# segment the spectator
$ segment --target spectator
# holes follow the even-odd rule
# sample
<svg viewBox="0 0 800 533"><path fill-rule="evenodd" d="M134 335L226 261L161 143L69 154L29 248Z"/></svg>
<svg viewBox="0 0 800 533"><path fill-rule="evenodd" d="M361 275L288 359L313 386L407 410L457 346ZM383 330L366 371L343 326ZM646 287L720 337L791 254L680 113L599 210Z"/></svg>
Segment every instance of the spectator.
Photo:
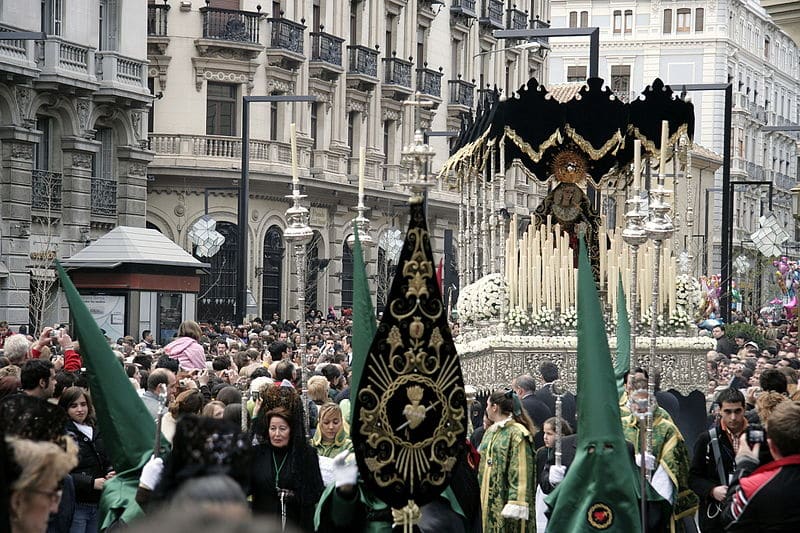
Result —
<svg viewBox="0 0 800 533"><path fill-rule="evenodd" d="M219 419L223 418L223 413L225 408L225 404L217 400L212 400L206 404L203 408L202 412L202 416L207 417Z"/></svg>
<svg viewBox="0 0 800 533"><path fill-rule="evenodd" d="M163 404L160 398L162 392L167 394L167 402L171 396L174 396L177 385L177 378L173 372L164 368L158 368L149 375L147 383L147 390L142 394L142 399L151 415L155 419L158 415L158 413Z"/></svg>
<svg viewBox="0 0 800 533"><path fill-rule="evenodd" d="M10 364L20 366L28 357L31 344L24 335L13 334L5 338L4 349L4 354L9 360Z"/></svg>
<svg viewBox="0 0 800 533"><path fill-rule="evenodd" d="M737 472L726 496L723 519L729 532L745 532L764 531L789 533L800 530L800 508L796 504L796 496L800 490L800 403L785 401L776 406L772 412L766 432L766 442L749 444L746 435L741 435L736 458ZM758 468L759 448L764 445L768 446L775 460Z"/></svg>
<svg viewBox="0 0 800 533"><path fill-rule="evenodd" d="M179 327L177 339L165 346L164 351L171 357L177 359L181 367L186 370L192 370L197 369L201 370L206 368L206 361L205 352L199 341L202 336L202 332L197 322L188 320L181 323Z"/></svg>
<svg viewBox="0 0 800 533"><path fill-rule="evenodd" d="M25 394L47 400L53 396L55 387L55 372L53 364L51 362L38 359L29 359L22 365L20 378L22 390Z"/></svg>
<svg viewBox="0 0 800 533"><path fill-rule="evenodd" d="M725 336L725 326L721 324L713 327L712 330L712 336L717 342L715 350L716 351L729 357L736 352L736 345L730 339Z"/></svg>

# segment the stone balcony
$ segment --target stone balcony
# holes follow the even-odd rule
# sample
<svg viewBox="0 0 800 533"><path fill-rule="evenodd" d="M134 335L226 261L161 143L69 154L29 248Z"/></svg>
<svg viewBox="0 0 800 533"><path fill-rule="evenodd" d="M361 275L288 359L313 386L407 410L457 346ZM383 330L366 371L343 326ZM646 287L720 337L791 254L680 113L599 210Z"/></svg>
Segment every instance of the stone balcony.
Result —
<svg viewBox="0 0 800 533"><path fill-rule="evenodd" d="M26 40L4 40L0 42L0 72L6 73L27 78L33 78L39 75L39 68L37 67L36 50L36 46L34 41ZM8 26L0 25L0 30L5 31L23 31Z"/></svg>
<svg viewBox="0 0 800 533"><path fill-rule="evenodd" d="M74 43L65 40L57 36L49 36L47 40L37 43L38 52L37 57L37 62L41 72L37 81L39 85L52 85L54 90L58 90L58 86L68 86L93 91L98 88L98 82L96 78L95 48Z"/></svg>
<svg viewBox="0 0 800 533"><path fill-rule="evenodd" d="M489 31L496 29L504 29L503 13L505 8L503 0L482 0L483 3L479 20L480 25Z"/></svg>
<svg viewBox="0 0 800 533"><path fill-rule="evenodd" d="M96 95L101 98L133 98L146 102L150 102L150 93L147 83L147 62L123 56L117 52L99 51L95 53L95 74L100 85Z"/></svg>

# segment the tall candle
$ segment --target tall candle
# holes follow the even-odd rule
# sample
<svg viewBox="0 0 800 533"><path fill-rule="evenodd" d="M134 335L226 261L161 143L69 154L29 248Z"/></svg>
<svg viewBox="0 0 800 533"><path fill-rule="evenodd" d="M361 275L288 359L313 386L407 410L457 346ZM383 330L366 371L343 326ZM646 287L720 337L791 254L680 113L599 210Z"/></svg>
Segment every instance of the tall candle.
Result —
<svg viewBox="0 0 800 533"><path fill-rule="evenodd" d="M633 188L635 192L641 191L641 140L635 138L634 143L634 159L633 182Z"/></svg>
<svg viewBox="0 0 800 533"><path fill-rule="evenodd" d="M291 122L290 129L291 165L291 170L293 182L294 190L299 189L299 180L298 171L297 156L296 133L296 124Z"/></svg>
<svg viewBox="0 0 800 533"><path fill-rule="evenodd" d="M359 155L358 194L358 202L359 206L363 206L364 192L365 168L365 148L361 146Z"/></svg>
<svg viewBox="0 0 800 533"><path fill-rule="evenodd" d="M660 155L659 178L659 185L663 185L666 172L667 149L669 133L669 123L666 119L662 121Z"/></svg>

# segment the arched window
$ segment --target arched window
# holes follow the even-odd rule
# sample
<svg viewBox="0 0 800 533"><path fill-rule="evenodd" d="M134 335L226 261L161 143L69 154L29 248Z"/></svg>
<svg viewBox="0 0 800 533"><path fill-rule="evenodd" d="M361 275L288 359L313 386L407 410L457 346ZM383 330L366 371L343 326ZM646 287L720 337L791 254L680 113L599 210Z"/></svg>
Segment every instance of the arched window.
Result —
<svg viewBox="0 0 800 533"><path fill-rule="evenodd" d="M262 308L261 315L265 320L269 320L273 313L281 313L282 271L285 248L282 230L277 226L271 226L266 233L264 240L264 251L262 267Z"/></svg>
<svg viewBox="0 0 800 533"><path fill-rule="evenodd" d="M345 239L343 243L341 282L341 303L342 309L348 308L352 308L353 302L353 259L352 252Z"/></svg>
<svg viewBox="0 0 800 533"><path fill-rule="evenodd" d="M236 313L236 294L238 275L237 269L238 253L238 228L236 224L225 222L217 222L216 231L224 236L225 240L220 250L213 257L198 257L198 259L211 265L208 273L201 276L200 292L198 300L198 317L200 321L215 321L232 320Z"/></svg>
<svg viewBox="0 0 800 533"><path fill-rule="evenodd" d="M319 303L318 300L318 290L319 286L320 272L324 267L322 263L327 264L326 260L321 262L319 257L320 253L319 247L322 242L322 236L318 231L314 231L311 241L307 244L306 253L307 260L306 267L306 286L305 305L308 310L318 310Z"/></svg>

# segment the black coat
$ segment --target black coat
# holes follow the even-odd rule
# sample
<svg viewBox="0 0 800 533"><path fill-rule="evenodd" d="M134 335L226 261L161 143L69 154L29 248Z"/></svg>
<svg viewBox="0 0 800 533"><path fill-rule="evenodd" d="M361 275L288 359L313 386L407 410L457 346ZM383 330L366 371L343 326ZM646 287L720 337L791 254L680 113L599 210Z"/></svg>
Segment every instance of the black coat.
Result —
<svg viewBox="0 0 800 533"><path fill-rule="evenodd" d="M577 431L576 422L576 399L575 395L567 391L562 397L562 417L571 427L573 432ZM555 416L555 398L551 389L552 383L547 383L534 393L534 397L544 403L550 410L553 414L550 416Z"/></svg>
<svg viewBox="0 0 800 533"><path fill-rule="evenodd" d="M689 486L697 495L699 499L699 509L698 513L700 528L703 533L725 532L721 512L722 504L713 499L711 492L713 488L721 484L709 432L706 431L700 434L694 446L694 452L689 474ZM722 463L727 485L727 478L735 472L735 454L730 440L718 423L716 427Z"/></svg>
<svg viewBox="0 0 800 533"><path fill-rule="evenodd" d="M95 504L99 502L102 491L94 489L94 480L98 478L104 478L113 468L105 452L102 437L97 427L94 427L92 439L78 429L74 422L68 421L66 428L66 432L73 437L79 448L78 459L78 464L70 473L74 483L75 491L75 502L80 503L86 503Z"/></svg>
<svg viewBox="0 0 800 533"><path fill-rule="evenodd" d="M534 444L537 449L544 445L543 436L543 430L544 422L549 418L553 416L552 410L532 394L520 400L525 410L536 426L537 431L534 437Z"/></svg>

